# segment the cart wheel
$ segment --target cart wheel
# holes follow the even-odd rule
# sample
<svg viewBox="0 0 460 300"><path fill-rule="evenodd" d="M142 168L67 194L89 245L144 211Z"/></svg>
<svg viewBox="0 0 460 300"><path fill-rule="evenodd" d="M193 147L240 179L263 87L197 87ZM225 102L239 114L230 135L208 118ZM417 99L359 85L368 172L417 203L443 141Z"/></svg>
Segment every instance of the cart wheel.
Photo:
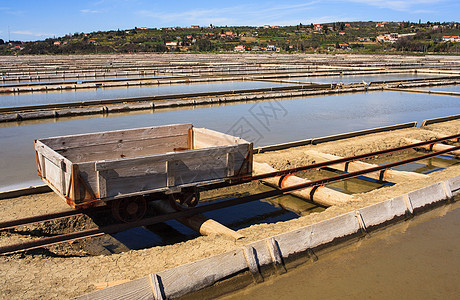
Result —
<svg viewBox="0 0 460 300"><path fill-rule="evenodd" d="M199 191L195 188L190 188L192 189L183 190L183 191L179 193L171 194L169 196L170 203L173 208L177 210L182 210L187 207L195 207L198 203L200 199L200 195Z"/></svg>
<svg viewBox="0 0 460 300"><path fill-rule="evenodd" d="M113 200L111 203L111 207L113 216L118 220L127 223L137 221L143 218L146 212L147 208L147 204L145 198L142 196L135 197L125 198Z"/></svg>

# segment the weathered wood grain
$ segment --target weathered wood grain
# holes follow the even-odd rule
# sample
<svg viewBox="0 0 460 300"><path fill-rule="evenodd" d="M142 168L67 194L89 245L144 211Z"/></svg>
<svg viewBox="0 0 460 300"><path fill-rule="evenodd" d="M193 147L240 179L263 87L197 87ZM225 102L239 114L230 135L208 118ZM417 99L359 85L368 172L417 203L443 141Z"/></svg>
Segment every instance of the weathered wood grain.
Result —
<svg viewBox="0 0 460 300"><path fill-rule="evenodd" d="M252 164L246 167L248 160L252 160L252 143L207 129L200 129L196 133L191 124L152 127L122 131L93 133L93 134L59 137L36 141L37 154L45 176L53 176L48 181L64 199L67 193L77 205L94 198L109 200L122 197L161 191L222 180L237 174L250 173ZM203 134L212 138L222 145L193 150L196 134Z"/></svg>
<svg viewBox="0 0 460 300"><path fill-rule="evenodd" d="M57 152L63 155L74 163L114 159L135 157L172 152L179 150L188 149L188 135L179 135L166 137L129 141L124 141L113 143L76 147L64 150L60 150Z"/></svg>
<svg viewBox="0 0 460 300"><path fill-rule="evenodd" d="M133 129L109 131L86 134L80 134L43 139L39 140L41 141L56 151L70 149L76 147L84 147L104 144L117 143L121 140L126 142L133 141L138 141L144 139L148 139L171 136L182 135L188 135L188 130L192 128L192 124L175 124L173 125L168 125Z"/></svg>

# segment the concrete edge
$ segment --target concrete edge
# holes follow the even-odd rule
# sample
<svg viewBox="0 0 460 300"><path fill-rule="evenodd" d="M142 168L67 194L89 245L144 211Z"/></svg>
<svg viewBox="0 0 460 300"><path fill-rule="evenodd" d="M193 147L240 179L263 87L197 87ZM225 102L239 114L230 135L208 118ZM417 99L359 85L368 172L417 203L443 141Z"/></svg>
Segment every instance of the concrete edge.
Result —
<svg viewBox="0 0 460 300"><path fill-rule="evenodd" d="M18 197L27 195L44 193L52 191L50 187L46 185L38 185L40 186L35 186L29 187L13 190L8 191L0 192L0 200L5 199Z"/></svg>
<svg viewBox="0 0 460 300"><path fill-rule="evenodd" d="M170 95L165 95L146 97L140 97L119 99L114 103L114 99L110 100L96 100L92 102L91 106L80 106L88 102L72 103L71 107L66 104L40 105L40 107L48 107L47 110L33 111L27 111L33 108L38 110L38 107L28 106L26 111L8 112L0 113L0 122L11 122L29 120L65 117L70 117L80 115L103 114L154 109L159 108L182 106L191 106L212 103L246 101L255 101L265 99L274 99L294 97L300 97L317 96L342 93L349 93L379 91L384 90L385 86L364 86L360 84L356 86L352 85L342 89L333 88L334 84L323 84L315 83L312 85L301 85L296 86L297 91L291 86L267 88L269 90L261 95L256 94L235 96L233 97L226 96L218 97L228 92L232 94L236 92L243 93L247 90L219 92L211 92L217 99L179 100L185 97L200 97L209 96L210 92L190 94ZM406 83L404 87L415 87L445 85L457 84L459 81L444 82ZM313 85L321 85L330 86L330 88L322 89L312 90ZM252 93L258 92L263 89L252 89L247 91ZM161 103L155 100L167 101L169 104ZM171 96L178 96L172 99Z"/></svg>
<svg viewBox="0 0 460 300"><path fill-rule="evenodd" d="M421 123L420 127L424 127L433 124L438 123L460 119L460 114L456 115L455 115L443 117L430 119L425 120Z"/></svg>
<svg viewBox="0 0 460 300"><path fill-rule="evenodd" d="M388 131L409 128L417 127L417 121L405 123L387 126L374 128L346 133L322 137L278 144L254 148L254 153L256 154L273 151L282 150L290 148L333 141L370 134ZM3 199L18 197L33 194L50 192L52 190L44 184L40 186L28 187L10 191L0 192L0 200ZM460 115L456 115L452 116L444 117L434 119L424 120L422 123L421 127L425 126L427 121L431 122L433 120L437 123L456 119L460 119Z"/></svg>
<svg viewBox="0 0 460 300"><path fill-rule="evenodd" d="M357 131L339 134L316 138L308 139L285 143L266 146L255 148L254 151L256 153L260 153L272 151L281 150L294 147L303 146L313 144L313 145L321 143L339 140L349 138L370 134L383 132L388 131L408 128L412 128L418 126L416 121L406 123L379 127Z"/></svg>
<svg viewBox="0 0 460 300"><path fill-rule="evenodd" d="M321 143L333 141L343 139L360 136L362 135L378 133L388 131L401 129L417 127L417 122L413 121L415 122L410 122L406 123L387 126L380 127L364 130L346 133L334 135L319 138L315 138L311 141L313 145Z"/></svg>
<svg viewBox="0 0 460 300"><path fill-rule="evenodd" d="M254 154L286 149L294 147L303 146L312 144L313 140L324 142L328 139L332 141L353 137L369 134L400 129L416 127L417 122L411 122L409 123L399 124L353 132L318 138L312 139L308 139L297 141L254 148ZM52 190L46 185L36 186L23 188L4 192L0 192L0 200L3 199L18 197L33 194L49 192Z"/></svg>
<svg viewBox="0 0 460 300"><path fill-rule="evenodd" d="M248 244L237 249L140 278L133 281L80 296L74 299L134 299L132 295L141 295L148 299L155 299L176 298L212 285L218 281L249 270L252 274L255 281L261 276L260 271L262 267L271 265L279 272L286 272L283 260L294 254L301 253L320 246L327 245L360 232L366 232L371 227L390 222L405 214L412 214L420 208L448 199L456 194L460 194L460 176L449 179L394 198L334 217L330 219ZM151 277L157 279L152 281Z"/></svg>

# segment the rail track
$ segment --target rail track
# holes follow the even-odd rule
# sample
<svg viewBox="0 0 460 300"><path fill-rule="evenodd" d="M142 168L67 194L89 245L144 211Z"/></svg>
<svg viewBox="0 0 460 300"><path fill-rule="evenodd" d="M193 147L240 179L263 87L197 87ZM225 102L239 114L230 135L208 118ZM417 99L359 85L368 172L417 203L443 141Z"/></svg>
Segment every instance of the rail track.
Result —
<svg viewBox="0 0 460 300"><path fill-rule="evenodd" d="M62 234L21 243L4 246L0 247L0 255L24 251L80 239L115 233L136 227L151 225L169 220L193 216L193 215L211 211L272 197L290 193L291 192L309 187L316 187L364 175L375 172L383 172L388 169L436 156L460 149L460 146L452 146L452 148L434 152L407 159L385 164L370 168L353 172L342 174L297 185L239 197L204 205L189 208L171 213L145 218L136 222L114 224L96 228L70 233ZM451 140L459 141L460 134L457 134L441 138L394 148L328 161L259 175L253 176L247 176L220 183L210 184L205 186L199 187L200 191L209 190L246 183L277 176L281 176L304 171L322 168L337 164L350 162L358 160L415 148ZM65 218L69 217L107 209L106 207L99 207L86 210L81 210L65 211L56 213L37 216L0 223L0 230L10 229L30 224Z"/></svg>

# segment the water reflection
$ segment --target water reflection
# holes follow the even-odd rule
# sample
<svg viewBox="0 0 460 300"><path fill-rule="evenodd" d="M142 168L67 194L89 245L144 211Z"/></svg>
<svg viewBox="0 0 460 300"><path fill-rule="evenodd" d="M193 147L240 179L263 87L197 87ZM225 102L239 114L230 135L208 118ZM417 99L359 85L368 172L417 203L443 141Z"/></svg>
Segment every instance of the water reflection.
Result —
<svg viewBox="0 0 460 300"><path fill-rule="evenodd" d="M204 127L223 132L238 133L230 130L237 124L241 125L241 137L251 139L245 135L248 129L257 131L259 139L255 146L260 146L377 127L413 121L420 122L425 119L460 114L460 102L450 97L434 95L393 92L373 92L371 93L345 94L329 96L319 96L280 100L275 102L283 107L285 114L278 114L270 109L272 102L268 101L262 102L234 103L230 105L200 106L189 108L118 114L109 114L108 117L97 116L38 121L17 122L0 124L0 152L2 156L0 163L0 190L6 190L10 185L41 183L36 174L35 157L33 151L33 140L46 137L151 126L179 123L192 123L198 127Z"/></svg>
<svg viewBox="0 0 460 300"><path fill-rule="evenodd" d="M343 83L343 84L358 83L366 82L366 83L378 81L404 80L413 79L431 78L440 76L434 75L406 74L381 74L371 75L368 74L364 75L354 75L332 76L321 77L319 76L311 77L307 77L293 78L292 80L302 81L303 82L326 83L334 83L338 84Z"/></svg>
<svg viewBox="0 0 460 300"><path fill-rule="evenodd" d="M60 103L77 102L93 100L111 99L152 96L190 93L209 92L227 91L262 88L266 88L282 86L287 86L287 84L268 82L244 81L226 81L224 82L203 83L166 85L139 86L126 88L103 88L79 90L70 90L13 94L6 94L0 95L0 107L9 107Z"/></svg>

